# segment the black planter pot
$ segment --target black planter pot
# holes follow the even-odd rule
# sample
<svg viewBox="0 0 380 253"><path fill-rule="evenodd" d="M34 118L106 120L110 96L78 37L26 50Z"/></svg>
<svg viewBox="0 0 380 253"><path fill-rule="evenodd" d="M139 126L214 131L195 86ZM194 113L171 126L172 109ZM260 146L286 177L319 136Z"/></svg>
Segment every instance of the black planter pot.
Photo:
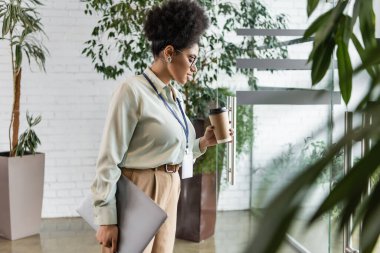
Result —
<svg viewBox="0 0 380 253"><path fill-rule="evenodd" d="M210 174L202 174L196 175L192 178L182 180L181 191L177 212L177 228L176 237L181 239L199 242L212 236L215 232L216 212L216 177L214 172Z"/></svg>
<svg viewBox="0 0 380 253"><path fill-rule="evenodd" d="M177 224L176 237L182 239L197 242L204 240L212 236L215 231L217 197L216 196L216 173L208 173L206 174L202 173L181 181L181 190L177 212ZM195 120L193 123L198 138L203 135L205 128L205 120Z"/></svg>

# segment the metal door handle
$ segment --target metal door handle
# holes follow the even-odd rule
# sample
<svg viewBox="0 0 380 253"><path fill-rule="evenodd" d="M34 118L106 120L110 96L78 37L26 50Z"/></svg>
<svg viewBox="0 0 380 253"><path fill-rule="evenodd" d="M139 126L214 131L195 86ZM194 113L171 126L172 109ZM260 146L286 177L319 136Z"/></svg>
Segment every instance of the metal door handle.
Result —
<svg viewBox="0 0 380 253"><path fill-rule="evenodd" d="M235 181L235 167L236 163L235 159L236 153L236 97L228 96L227 99L227 106L229 114L229 118L231 122L231 128L235 130L234 136L232 142L228 143L227 146L227 178L228 182L232 185L234 185Z"/></svg>

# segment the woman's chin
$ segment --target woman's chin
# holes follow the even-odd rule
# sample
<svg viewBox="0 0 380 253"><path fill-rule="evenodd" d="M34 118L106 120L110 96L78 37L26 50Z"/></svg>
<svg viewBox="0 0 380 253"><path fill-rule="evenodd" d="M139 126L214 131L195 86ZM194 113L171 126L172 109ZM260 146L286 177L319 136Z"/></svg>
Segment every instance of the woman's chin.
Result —
<svg viewBox="0 0 380 253"><path fill-rule="evenodd" d="M182 86L185 85L187 81L179 80L177 80L177 83Z"/></svg>
<svg viewBox="0 0 380 253"><path fill-rule="evenodd" d="M177 82L181 85L184 85L190 80L186 78L187 79L183 79Z"/></svg>
<svg viewBox="0 0 380 253"><path fill-rule="evenodd" d="M193 77L189 75L187 75L186 80L186 82L192 81L193 79Z"/></svg>
<svg viewBox="0 0 380 253"><path fill-rule="evenodd" d="M186 76L186 77L180 80L176 80L178 84L179 83L180 85L184 85L188 82L192 81L194 79L190 76Z"/></svg>

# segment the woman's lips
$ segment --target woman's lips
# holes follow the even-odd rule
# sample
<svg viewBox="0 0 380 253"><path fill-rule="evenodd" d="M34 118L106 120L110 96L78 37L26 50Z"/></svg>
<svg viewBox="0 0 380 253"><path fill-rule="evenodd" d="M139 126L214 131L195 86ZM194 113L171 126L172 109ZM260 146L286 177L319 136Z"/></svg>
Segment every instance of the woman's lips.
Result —
<svg viewBox="0 0 380 253"><path fill-rule="evenodd" d="M193 76L191 75L187 75L189 81L190 79L190 82L193 78Z"/></svg>

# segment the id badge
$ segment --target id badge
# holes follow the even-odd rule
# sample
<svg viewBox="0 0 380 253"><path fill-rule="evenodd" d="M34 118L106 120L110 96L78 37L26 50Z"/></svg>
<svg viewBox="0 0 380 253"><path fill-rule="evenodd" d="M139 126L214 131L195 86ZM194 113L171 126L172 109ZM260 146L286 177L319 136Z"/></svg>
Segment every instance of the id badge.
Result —
<svg viewBox="0 0 380 253"><path fill-rule="evenodd" d="M184 158L182 163L181 174L181 178L184 179L193 177L193 153L190 151L186 152L185 153Z"/></svg>

